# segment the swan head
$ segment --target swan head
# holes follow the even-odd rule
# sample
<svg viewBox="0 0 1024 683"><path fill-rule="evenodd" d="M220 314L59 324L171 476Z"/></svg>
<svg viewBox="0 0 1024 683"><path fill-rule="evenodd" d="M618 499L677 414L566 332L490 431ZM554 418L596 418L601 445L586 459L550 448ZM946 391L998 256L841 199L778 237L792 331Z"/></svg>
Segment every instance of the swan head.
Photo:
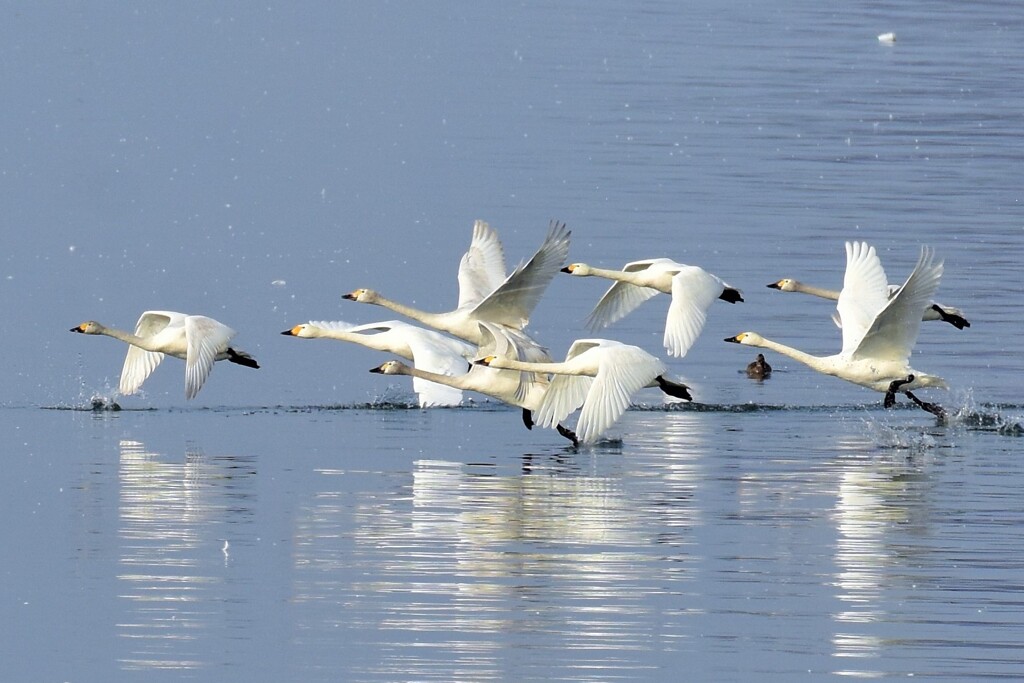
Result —
<svg viewBox="0 0 1024 683"><path fill-rule="evenodd" d="M759 334L752 332L743 332L732 337L723 340L727 342L755 346L762 346L763 339Z"/></svg>
<svg viewBox="0 0 1024 683"><path fill-rule="evenodd" d="M561 271L562 272L577 276L589 276L592 272L591 267L583 263L572 263L562 268Z"/></svg>
<svg viewBox="0 0 1024 683"><path fill-rule="evenodd" d="M69 329L70 331L79 333L97 335L102 334L103 326L97 322L93 321L86 321L77 326Z"/></svg>
<svg viewBox="0 0 1024 683"><path fill-rule="evenodd" d="M490 365L499 358L495 355L490 355L477 359L473 361L473 365L491 366Z"/></svg>
<svg viewBox="0 0 1024 683"><path fill-rule="evenodd" d="M408 366L401 362L396 360L392 360L386 362L379 366L370 369L369 372L378 374L391 375L408 374Z"/></svg>
<svg viewBox="0 0 1024 683"><path fill-rule="evenodd" d="M300 324L280 333L283 335L308 338L314 336L309 325L305 324Z"/></svg>
<svg viewBox="0 0 1024 683"><path fill-rule="evenodd" d="M362 303L375 303L379 296L375 291L365 288L360 288L342 296L343 299L350 300Z"/></svg>
<svg viewBox="0 0 1024 683"><path fill-rule="evenodd" d="M778 281L767 285L768 288L776 289L782 291L792 292L798 290L800 283L794 279L785 278Z"/></svg>

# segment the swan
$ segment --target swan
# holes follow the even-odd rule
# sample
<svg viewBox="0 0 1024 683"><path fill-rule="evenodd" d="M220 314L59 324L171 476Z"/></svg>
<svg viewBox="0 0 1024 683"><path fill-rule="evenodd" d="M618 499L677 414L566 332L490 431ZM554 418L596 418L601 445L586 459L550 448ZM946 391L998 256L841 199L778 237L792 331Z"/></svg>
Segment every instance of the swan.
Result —
<svg viewBox="0 0 1024 683"><path fill-rule="evenodd" d="M394 320L358 325L337 321L312 321L292 327L280 334L301 338L314 338L331 339L359 344L368 348L395 354L412 361L418 368L448 376L465 374L470 368L469 361L477 357L477 347L461 340L454 339L433 330L426 329L400 321ZM413 385L421 408L459 405L462 400L462 391L451 386L414 378Z"/></svg>
<svg viewBox="0 0 1024 683"><path fill-rule="evenodd" d="M572 344L563 362L540 363L519 361L510 358L491 355L480 358L474 363L494 368L525 371L540 374L553 374L535 417L539 425L549 426L562 420L582 405L582 409L575 431L581 443L593 443L617 421L629 406L632 395L642 388L656 386L674 397L692 400L687 386L664 377L667 369L663 362L638 347L606 339L579 339Z"/></svg>
<svg viewBox="0 0 1024 683"><path fill-rule="evenodd" d="M708 308L716 298L732 303L743 302L742 293L700 267L681 264L666 258L657 258L627 263L621 271L597 268L584 263L574 263L562 268L562 272L581 277L595 276L617 281L604 294L588 317L588 326L592 329L604 328L624 317L659 292L671 294L672 298L666 320L663 344L671 356L684 357L704 328Z"/></svg>
<svg viewBox="0 0 1024 683"><path fill-rule="evenodd" d="M749 378L754 379L762 380L770 376L773 368L767 362L763 354L758 353L755 361L748 364L746 368L746 373Z"/></svg>
<svg viewBox="0 0 1024 683"><path fill-rule="evenodd" d="M923 321L943 321L952 325L958 329L962 330L971 326L970 322L963 316L963 312L959 309L930 301L922 316ZM766 287L786 292L799 292L831 300L838 300L840 292L813 286L791 278L784 278L768 285ZM899 285L889 285L889 297L893 297L899 289Z"/></svg>
<svg viewBox="0 0 1024 683"><path fill-rule="evenodd" d="M196 396L208 377L215 361L225 360L251 368L259 368L257 361L251 355L227 345L237 332L210 317L167 311L146 311L140 317L133 333L111 328L94 321L85 321L69 331L85 334L110 336L130 344L119 382L120 393L127 395L135 394L167 354L185 360L185 397L190 400Z"/></svg>
<svg viewBox="0 0 1024 683"><path fill-rule="evenodd" d="M743 332L724 341L775 350L817 371L884 393L886 407L893 406L896 391L904 393L919 406L940 417L945 414L941 407L920 401L910 390L922 387L949 388L942 378L919 372L910 367L909 358L920 328L921 314L938 287L943 270L942 261L936 262L933 250L923 246L915 268L897 293L890 298L885 274L874 248L863 242L846 242L847 264L843 287L837 306L843 338L842 351L830 356L815 356L763 337L755 332Z"/></svg>
<svg viewBox="0 0 1024 683"><path fill-rule="evenodd" d="M383 306L397 313L475 344L483 343L478 321L497 323L516 330L523 329L545 289L568 255L570 233L564 223L552 222L546 239L531 259L518 267L494 288L477 300L482 285L466 287L468 282L485 282L480 269L469 270L463 279L463 270L460 266L460 300L457 309L441 313L426 312L388 299L373 290L363 288L344 295L343 299ZM492 247L489 263L496 261ZM466 257L472 263L474 257L468 251ZM486 281L488 286L494 281Z"/></svg>
<svg viewBox="0 0 1024 683"><path fill-rule="evenodd" d="M549 385L546 375L494 368L474 364L467 374L453 375L444 375L419 367L411 367L397 360L390 360L369 371L373 373L388 375L404 375L413 377L413 381L419 380L433 382L460 390L477 392L522 409L522 419L528 430L534 426L533 412L539 410L544 395ZM480 323L483 342L479 353L516 359L529 358L550 358L542 348L532 344L521 335L509 334L508 328L488 323ZM578 445L576 434L556 422L545 426L553 426L563 436Z"/></svg>

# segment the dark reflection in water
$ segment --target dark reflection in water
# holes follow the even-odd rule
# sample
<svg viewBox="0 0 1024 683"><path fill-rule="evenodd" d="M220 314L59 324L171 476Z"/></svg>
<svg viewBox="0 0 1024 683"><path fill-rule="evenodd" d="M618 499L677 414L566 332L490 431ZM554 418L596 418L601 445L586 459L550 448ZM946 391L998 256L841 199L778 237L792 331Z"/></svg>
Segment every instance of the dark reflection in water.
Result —
<svg viewBox="0 0 1024 683"><path fill-rule="evenodd" d="M251 457L222 456L209 458L196 446L189 446L183 460L147 450L142 442L122 440L120 444L119 566L119 598L129 604L123 621L116 628L126 647L119 661L124 669L192 669L212 664L206 658L209 648L203 641L228 625L232 617L226 606L232 591L225 584L223 567L231 563L232 551L230 540L239 534L232 526L251 522L253 500L251 488L255 468Z"/></svg>

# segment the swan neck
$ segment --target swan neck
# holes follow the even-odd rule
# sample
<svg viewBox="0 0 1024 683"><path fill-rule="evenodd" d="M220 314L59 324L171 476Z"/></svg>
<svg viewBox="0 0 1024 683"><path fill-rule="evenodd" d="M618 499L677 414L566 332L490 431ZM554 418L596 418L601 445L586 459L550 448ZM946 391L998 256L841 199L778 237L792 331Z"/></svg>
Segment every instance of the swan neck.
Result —
<svg viewBox="0 0 1024 683"><path fill-rule="evenodd" d="M635 279L635 273L620 270L599 268L595 267L590 267L587 276L596 276L618 281L633 283Z"/></svg>
<svg viewBox="0 0 1024 683"><path fill-rule="evenodd" d="M762 337L755 346L772 350L789 357L812 368L829 374L826 369L826 364L821 357L816 356L778 342L768 339Z"/></svg>
<svg viewBox="0 0 1024 683"><path fill-rule="evenodd" d="M147 350L153 350L147 339L139 337L134 334L119 329L102 326L99 333Z"/></svg>
<svg viewBox="0 0 1024 683"><path fill-rule="evenodd" d="M497 358L490 363L493 368L515 370L527 372L557 374L577 375L581 374L578 369L568 363L562 362L530 362L507 358Z"/></svg>
<svg viewBox="0 0 1024 683"><path fill-rule="evenodd" d="M830 300L838 300L839 298L840 292L810 285L800 282L795 285L795 291L801 292L807 294Z"/></svg>
<svg viewBox="0 0 1024 683"><path fill-rule="evenodd" d="M439 315L411 307L396 301L386 298L382 296L378 296L373 302L394 312L432 327L440 327L437 324Z"/></svg>

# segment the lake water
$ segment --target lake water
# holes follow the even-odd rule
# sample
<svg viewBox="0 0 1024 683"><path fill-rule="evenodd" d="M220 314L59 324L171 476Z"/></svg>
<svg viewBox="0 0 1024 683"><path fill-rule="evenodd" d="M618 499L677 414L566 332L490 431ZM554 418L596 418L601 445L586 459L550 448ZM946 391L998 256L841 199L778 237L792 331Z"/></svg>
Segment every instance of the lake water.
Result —
<svg viewBox="0 0 1024 683"><path fill-rule="evenodd" d="M1024 8L1008 2L864 3L841 7L790 0L780 3L486 3L451 9L413 2L313 8L212 3L202 8L24 8L0 24L5 65L4 154L0 160L0 308L7 322L0 418L5 465L0 660L6 681L819 680L826 678L1015 679L1024 675L1024 408L1018 300L1024 242ZM344 344L282 337L278 332L308 319L381 320L393 315L339 299L362 285L433 311L453 307L457 264L477 217L499 229L510 266L534 251L553 217L573 228L570 260L612 267L661 255L704 266L744 291L745 303L713 305L704 334L686 358L668 363L693 388L694 404L669 407L648 390L597 446L573 451L553 430L524 430L518 411L476 397L460 409L411 409L408 383L366 372L387 356ZM741 373L755 351L721 341L748 329L821 355L840 347L829 303L764 288L783 276L838 289L847 238L876 244L891 281L902 281L927 243L946 261L938 300L964 309L971 329L924 323L913 365L950 381L950 392L921 392L950 410L946 423L912 407L883 410L880 396L767 353L775 373L759 383ZM87 318L129 328L142 310L163 308L210 314L239 330L238 345L260 359L261 370L218 366L195 402L183 401L182 363L168 359L137 397L114 396L124 346L66 331ZM558 276L531 320L531 331L558 356L579 336L603 283ZM602 334L659 353L666 303L660 296ZM91 410L92 397L118 401L123 411Z"/></svg>

